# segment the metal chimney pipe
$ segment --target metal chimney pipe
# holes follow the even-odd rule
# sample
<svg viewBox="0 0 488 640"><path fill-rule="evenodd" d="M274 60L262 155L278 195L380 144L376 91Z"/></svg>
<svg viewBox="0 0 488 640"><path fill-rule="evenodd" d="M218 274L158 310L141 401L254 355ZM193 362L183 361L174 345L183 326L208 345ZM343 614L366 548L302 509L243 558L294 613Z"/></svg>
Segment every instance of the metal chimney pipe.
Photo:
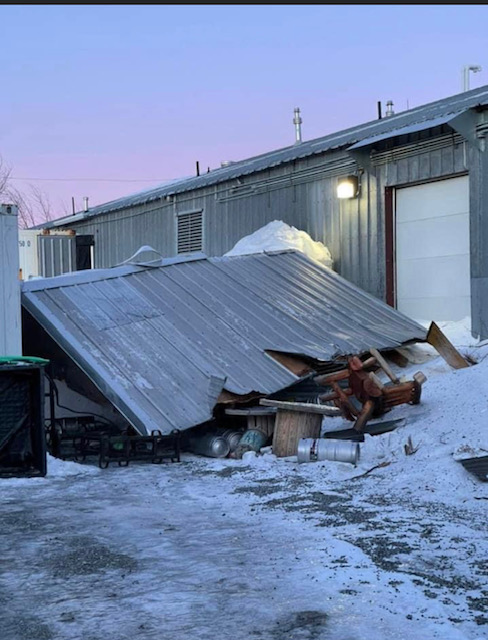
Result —
<svg viewBox="0 0 488 640"><path fill-rule="evenodd" d="M85 196L84 198L83 196L83 208L84 212L87 212L89 208L88 206L88 202L89 198Z"/></svg>
<svg viewBox="0 0 488 640"><path fill-rule="evenodd" d="M469 72L471 71L474 73L480 72L482 71L482 67L478 65L466 65L463 69L463 91L466 91L465 92L470 90L469 83L470 85L470 79Z"/></svg>
<svg viewBox="0 0 488 640"><path fill-rule="evenodd" d="M393 105L393 101L392 100L388 100L386 104L386 108L385 117L389 117L394 115Z"/></svg>
<svg viewBox="0 0 488 640"><path fill-rule="evenodd" d="M293 122L295 126L295 144L298 144L302 142L302 133L301 129L302 119L300 116L300 110L297 106L294 110L294 117Z"/></svg>

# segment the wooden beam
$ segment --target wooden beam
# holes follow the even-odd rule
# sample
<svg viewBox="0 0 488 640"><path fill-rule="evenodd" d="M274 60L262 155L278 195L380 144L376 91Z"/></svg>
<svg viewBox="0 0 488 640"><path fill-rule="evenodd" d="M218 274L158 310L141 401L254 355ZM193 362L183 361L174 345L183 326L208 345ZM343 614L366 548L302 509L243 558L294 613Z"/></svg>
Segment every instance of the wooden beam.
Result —
<svg viewBox="0 0 488 640"><path fill-rule="evenodd" d="M217 400L217 404L226 404L245 403L250 401L255 400L263 396L264 395L257 392L252 392L248 394L244 395L239 395L228 391L224 389L220 394Z"/></svg>
<svg viewBox="0 0 488 640"><path fill-rule="evenodd" d="M312 371L312 367L296 356L272 350L267 350L264 352L295 375L302 378L304 376Z"/></svg>
<svg viewBox="0 0 488 640"><path fill-rule="evenodd" d="M427 342L433 346L449 365L456 369L466 368L470 366L468 362L448 339L435 322L431 322L426 338Z"/></svg>
<svg viewBox="0 0 488 640"><path fill-rule="evenodd" d="M349 377L350 373L349 369L344 369L337 372L332 373L328 374L320 375L314 378L315 383L321 386L330 386L331 383L336 381L343 380L347 379Z"/></svg>
<svg viewBox="0 0 488 640"><path fill-rule="evenodd" d="M275 415L277 410L276 408L248 407L250 408L225 408L225 415L238 416L260 416Z"/></svg>
<svg viewBox="0 0 488 640"><path fill-rule="evenodd" d="M264 398L260 400L260 405L279 408L286 411L290 411L306 413L312 413L330 416L338 416L342 414L339 408L333 407L310 403L298 403L282 401L277 401Z"/></svg>
<svg viewBox="0 0 488 640"><path fill-rule="evenodd" d="M408 358L397 349L392 349L384 352L385 357L386 357L395 364L400 367L404 368L408 366L409 362Z"/></svg>
<svg viewBox="0 0 488 640"><path fill-rule="evenodd" d="M375 357L377 361L380 366L388 376L395 384L399 384L399 379L394 373L384 358L379 351L375 348L371 348L370 353Z"/></svg>

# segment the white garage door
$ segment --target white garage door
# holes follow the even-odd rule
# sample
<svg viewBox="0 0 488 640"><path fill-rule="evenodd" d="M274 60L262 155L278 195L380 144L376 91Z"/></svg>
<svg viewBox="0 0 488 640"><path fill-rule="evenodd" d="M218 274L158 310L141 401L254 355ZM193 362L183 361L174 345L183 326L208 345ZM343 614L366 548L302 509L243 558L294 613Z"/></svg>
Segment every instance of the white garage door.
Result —
<svg viewBox="0 0 488 640"><path fill-rule="evenodd" d="M431 321L458 320L470 315L470 262L469 239L469 179L465 176L412 187L403 188L396 190L396 276L397 308L414 319Z"/></svg>

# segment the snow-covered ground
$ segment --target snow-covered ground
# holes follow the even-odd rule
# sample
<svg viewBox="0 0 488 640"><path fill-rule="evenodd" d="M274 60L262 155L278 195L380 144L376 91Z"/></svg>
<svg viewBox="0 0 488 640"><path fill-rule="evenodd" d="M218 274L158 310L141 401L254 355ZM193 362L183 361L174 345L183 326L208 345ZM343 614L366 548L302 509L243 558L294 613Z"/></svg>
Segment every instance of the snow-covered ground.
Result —
<svg viewBox="0 0 488 640"><path fill-rule="evenodd" d="M180 464L115 466L103 471L89 465L50 459L47 478L1 480L0 640L124 640L201 638L211 640L406 640L479 640L488 638L488 566L487 513L488 487L467 472L456 459L488 452L487 404L488 346L475 342L466 330L466 322L442 327L462 352L480 363L468 369L453 371L429 346L416 346L407 350L412 363L396 372L409 378L418 369L427 375L421 405L396 407L384 419L403 417L405 422L393 432L365 439L358 467L329 461L298 464L296 458L278 459L268 452L241 460L213 460L185 454ZM324 419L324 429L350 427L339 418ZM404 445L410 436L417 453L405 456Z"/></svg>

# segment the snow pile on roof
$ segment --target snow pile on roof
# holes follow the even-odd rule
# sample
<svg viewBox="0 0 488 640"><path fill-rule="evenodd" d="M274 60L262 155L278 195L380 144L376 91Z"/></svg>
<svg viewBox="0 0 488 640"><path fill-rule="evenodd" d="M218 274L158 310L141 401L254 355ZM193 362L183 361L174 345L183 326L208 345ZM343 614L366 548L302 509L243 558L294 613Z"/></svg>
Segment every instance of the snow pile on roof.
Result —
<svg viewBox="0 0 488 640"><path fill-rule="evenodd" d="M300 251L312 259L331 269L333 264L331 255L329 250L323 243L313 240L309 234L292 226L290 226L282 221L275 220L269 223L252 234L242 238L225 256L230 256L245 255L270 251L277 251L291 249Z"/></svg>

